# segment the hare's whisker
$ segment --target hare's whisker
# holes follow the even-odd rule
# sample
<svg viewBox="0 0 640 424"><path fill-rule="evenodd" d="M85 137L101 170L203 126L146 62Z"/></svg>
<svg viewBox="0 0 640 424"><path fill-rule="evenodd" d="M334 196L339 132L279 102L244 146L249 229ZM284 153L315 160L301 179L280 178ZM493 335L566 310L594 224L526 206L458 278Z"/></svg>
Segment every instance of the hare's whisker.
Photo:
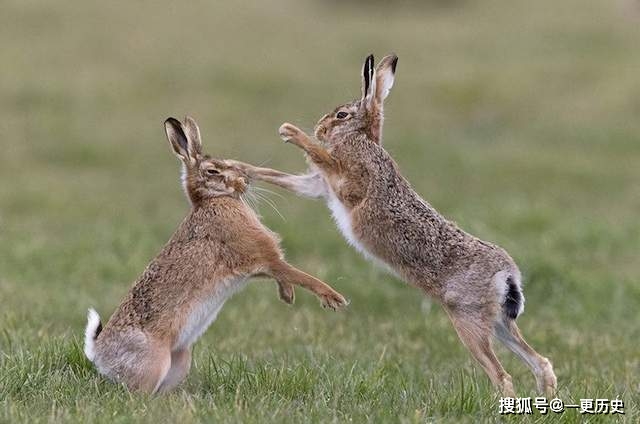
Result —
<svg viewBox="0 0 640 424"><path fill-rule="evenodd" d="M267 189L263 187L257 187L257 186L253 188L260 192L263 192L271 194L285 200L287 199L281 194L271 190Z"/></svg>
<svg viewBox="0 0 640 424"><path fill-rule="evenodd" d="M266 159L257 166L259 167L263 167L271 161L271 158L268 158Z"/></svg>
<svg viewBox="0 0 640 424"><path fill-rule="evenodd" d="M280 212L273 201L267 197L257 192L252 193L259 199L261 200L274 210L283 220L284 221L286 221L286 219Z"/></svg>

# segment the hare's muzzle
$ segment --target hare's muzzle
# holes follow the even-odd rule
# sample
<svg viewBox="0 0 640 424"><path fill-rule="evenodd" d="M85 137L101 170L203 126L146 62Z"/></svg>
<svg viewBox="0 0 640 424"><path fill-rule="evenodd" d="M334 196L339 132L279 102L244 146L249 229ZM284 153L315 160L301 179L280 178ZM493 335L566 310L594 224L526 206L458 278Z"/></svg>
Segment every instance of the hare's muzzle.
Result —
<svg viewBox="0 0 640 424"><path fill-rule="evenodd" d="M233 186L236 192L242 193L246 192L247 189L249 184L248 182L248 178L244 176L240 177L239 177L233 182Z"/></svg>

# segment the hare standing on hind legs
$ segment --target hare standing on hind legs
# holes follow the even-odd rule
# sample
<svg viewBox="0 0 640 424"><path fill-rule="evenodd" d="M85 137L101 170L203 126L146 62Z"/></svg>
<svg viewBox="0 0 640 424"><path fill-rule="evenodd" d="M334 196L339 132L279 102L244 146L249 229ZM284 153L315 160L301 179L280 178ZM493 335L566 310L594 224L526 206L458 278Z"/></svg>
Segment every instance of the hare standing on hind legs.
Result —
<svg viewBox="0 0 640 424"><path fill-rule="evenodd" d="M175 153L183 164L183 185L192 206L191 211L159 254L147 267L103 329L98 314L91 308L85 333L85 353L101 373L133 390L152 392L171 390L186 377L191 365L191 347L213 321L227 299L244 285L248 278L254 276L270 276L278 282L281 300L292 304L294 296L293 285L299 285L315 293L326 307L334 309L346 305L345 299L325 283L293 267L285 261L276 235L262 225L254 211L245 204L241 197L248 187L244 172L223 160L217 160L203 154L198 127L190 117L183 124L171 117L165 122L166 133Z"/></svg>
<svg viewBox="0 0 640 424"><path fill-rule="evenodd" d="M275 170L238 163L251 178L268 182L309 197L324 197L339 228L349 243L366 256L384 263L402 278L442 303L463 343L486 372L493 383L506 395L514 395L511 378L499 362L492 348L492 339L494 335L527 364L535 375L539 392L553 393L556 387L556 378L549 360L539 354L525 342L514 320L522 313L524 304L520 272L511 257L500 247L483 241L465 232L441 215L415 192L407 180L401 175L395 162L382 146L383 103L393 85L397 59L395 55L385 56L375 69L372 55L366 58L362 75L362 98L339 106L322 118L315 127L315 136L323 145L314 142L301 130L290 124L283 124L280 129L280 137L304 150L310 160L310 171L304 175L291 175Z"/></svg>

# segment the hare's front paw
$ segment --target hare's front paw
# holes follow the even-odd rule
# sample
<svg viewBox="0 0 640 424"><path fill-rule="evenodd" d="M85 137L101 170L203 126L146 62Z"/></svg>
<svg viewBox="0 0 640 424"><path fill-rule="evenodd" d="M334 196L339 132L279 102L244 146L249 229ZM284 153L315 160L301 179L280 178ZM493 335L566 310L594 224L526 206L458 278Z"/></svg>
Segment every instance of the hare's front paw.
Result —
<svg viewBox="0 0 640 424"><path fill-rule="evenodd" d="M243 162L231 159L228 159L224 160L225 164L231 167L242 169L246 168L248 164L246 164Z"/></svg>
<svg viewBox="0 0 640 424"><path fill-rule="evenodd" d="M304 132L292 124L288 123L285 123L280 126L279 131L280 136L284 142L295 142L293 143L299 142L302 137L304 136Z"/></svg>
<svg viewBox="0 0 640 424"><path fill-rule="evenodd" d="M281 300L288 304L293 304L295 299L295 294L294 287L290 284L283 283L279 283L278 286L279 292L279 296Z"/></svg>
<svg viewBox="0 0 640 424"><path fill-rule="evenodd" d="M226 159L225 161L226 165L237 169L245 173L247 176L252 177L253 175L253 171L254 167L251 165L243 162L230 159Z"/></svg>
<svg viewBox="0 0 640 424"><path fill-rule="evenodd" d="M322 307L329 308L335 311L339 308L346 307L350 302L344 298L339 292L332 291L325 294L321 295Z"/></svg>

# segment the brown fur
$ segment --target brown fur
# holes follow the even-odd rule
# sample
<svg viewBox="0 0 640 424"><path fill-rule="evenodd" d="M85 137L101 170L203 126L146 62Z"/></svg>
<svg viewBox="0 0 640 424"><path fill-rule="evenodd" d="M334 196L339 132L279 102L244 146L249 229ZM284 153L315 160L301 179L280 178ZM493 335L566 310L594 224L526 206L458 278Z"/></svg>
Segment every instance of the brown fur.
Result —
<svg viewBox="0 0 640 424"><path fill-rule="evenodd" d="M196 123L188 117L184 124L171 118L166 123L167 134L176 154L183 161L185 189L192 204L192 209L168 242L140 276L102 331L96 330L91 335L96 345L84 347L101 373L133 390L150 392L171 390L185 378L189 370L191 359L190 345L199 335L199 330L189 330L190 326L204 330L207 325L191 323L202 306L204 314L197 323L206 321L208 312L213 318L234 288L228 285L238 284L251 276L270 276L279 283L281 299L288 303L293 303L293 285L300 285L316 294L324 306L334 309L346 305L346 300L328 285L286 263L276 235L262 225L254 211L243 202L241 196L248 184L242 171L221 160L214 159L202 154L199 133ZM184 335L185 331L192 331L192 336ZM212 303L213 307L208 311L205 307ZM189 342L180 341L186 336Z"/></svg>
<svg viewBox="0 0 640 424"><path fill-rule="evenodd" d="M508 285L512 283L519 296L519 314L522 310L524 299L521 294L520 273L512 258L500 247L483 241L465 232L441 215L415 191L401 174L395 162L382 146L383 102L393 82L398 57L391 55L384 58L373 72L373 56L368 57L363 68L363 95L361 99L339 106L319 120L314 134L323 145L317 143L291 123L280 126L280 137L304 150L310 161L310 173L296 177L274 170L238 163L251 177L272 183L305 195L328 198L331 205L335 196L346 212L347 218L336 217L337 222L349 221L352 234L346 233L348 240L365 254L384 263L403 279L441 302L450 317L461 340L487 373L494 384L506 394L513 395L511 379L499 362L492 349L492 336L496 336L528 364L536 376L539 390L551 393L555 390L556 380L550 362L532 349L522 338L514 320L504 312Z"/></svg>

